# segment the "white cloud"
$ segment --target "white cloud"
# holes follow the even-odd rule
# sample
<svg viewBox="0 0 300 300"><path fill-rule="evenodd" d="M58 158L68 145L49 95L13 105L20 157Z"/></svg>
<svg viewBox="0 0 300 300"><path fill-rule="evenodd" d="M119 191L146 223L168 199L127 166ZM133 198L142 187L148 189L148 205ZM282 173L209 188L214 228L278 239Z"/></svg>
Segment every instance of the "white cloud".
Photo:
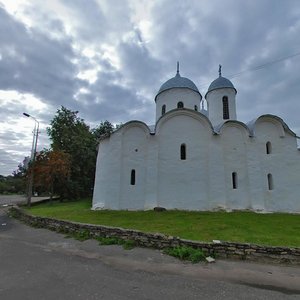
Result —
<svg viewBox="0 0 300 300"><path fill-rule="evenodd" d="M26 110L34 111L36 113L40 112L43 110L47 109L47 105L44 103L34 95L33 94L21 93L17 91L11 90L0 90L0 105L7 106L9 107L15 105L22 105L24 106Z"/></svg>
<svg viewBox="0 0 300 300"><path fill-rule="evenodd" d="M228 0L192 1L170 0L155 1L141 0L92 0L88 1L72 0L56 0L48 1L28 0L0 1L0 117L0 158L6 156L5 160L15 162L16 156L21 162L26 153L30 153L33 123L21 116L24 111L30 112L41 121L42 132L39 147L50 145L44 130L56 111L62 104L70 109L79 111L81 116L89 123L96 124L106 119L114 123L124 122L132 118L154 123L154 97L160 86L165 81L176 74L176 60L180 61L181 75L192 79L204 96L211 81L216 78L219 63L223 64L223 76L228 76L300 51L300 10L298 1L248 0L242 1ZM300 136L299 104L300 85L299 56L263 68L257 71L245 72L232 79L238 91L237 98L238 117L243 121L247 121L263 113L279 114ZM9 174L13 169L8 164L0 166L0 174Z"/></svg>

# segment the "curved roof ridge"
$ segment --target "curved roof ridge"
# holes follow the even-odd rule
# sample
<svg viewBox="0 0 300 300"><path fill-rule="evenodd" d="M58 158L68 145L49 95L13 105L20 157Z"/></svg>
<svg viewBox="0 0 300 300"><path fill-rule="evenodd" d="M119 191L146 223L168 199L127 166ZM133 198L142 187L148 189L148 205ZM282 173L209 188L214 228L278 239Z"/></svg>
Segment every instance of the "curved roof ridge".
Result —
<svg viewBox="0 0 300 300"><path fill-rule="evenodd" d="M217 132L215 132L214 128L211 122L208 117L204 114L198 111L196 111L192 109L187 108L183 108L179 109L175 108L167 112L158 119L155 125L155 133L156 135L158 125L161 121L163 119L167 116L169 116L172 114L184 114L191 113L196 116L202 115L204 118L207 122L212 131L213 134L217 134Z"/></svg>
<svg viewBox="0 0 300 300"><path fill-rule="evenodd" d="M138 120L131 120L123 124L118 128L112 132L108 135L102 136L104 137L100 140L103 140L109 137L119 131L125 127L134 123L141 125L145 127L145 129L149 131L149 135L151 133L151 129L150 127L152 126L148 126L145 122Z"/></svg>
<svg viewBox="0 0 300 300"><path fill-rule="evenodd" d="M236 120L226 120L219 124L214 127L215 132L219 134L220 134L221 131L224 125L228 123L235 123L240 125L245 128L248 132L250 137L252 137L253 136L251 131L249 127L244 123L240 121Z"/></svg>
<svg viewBox="0 0 300 300"><path fill-rule="evenodd" d="M237 91L234 86L230 80L220 75L220 76L211 83L206 94L205 93L205 98L206 98L208 93L214 90L224 88L231 88L235 90L235 93L237 93Z"/></svg>
<svg viewBox="0 0 300 300"><path fill-rule="evenodd" d="M197 87L193 81L185 77L183 77L177 72L175 76L168 80L164 83L161 86L156 96L155 97L155 102L157 97L160 93L173 88L187 88L199 93L199 94L202 100L202 96Z"/></svg>
<svg viewBox="0 0 300 300"><path fill-rule="evenodd" d="M269 118L273 118L280 122L283 127L283 129L287 132L288 132L292 135L297 138L300 138L295 132L291 130L287 124L285 123L283 119L278 116L270 114L263 114L247 123L247 125L251 131L254 136L254 130L256 122L260 119L265 117Z"/></svg>

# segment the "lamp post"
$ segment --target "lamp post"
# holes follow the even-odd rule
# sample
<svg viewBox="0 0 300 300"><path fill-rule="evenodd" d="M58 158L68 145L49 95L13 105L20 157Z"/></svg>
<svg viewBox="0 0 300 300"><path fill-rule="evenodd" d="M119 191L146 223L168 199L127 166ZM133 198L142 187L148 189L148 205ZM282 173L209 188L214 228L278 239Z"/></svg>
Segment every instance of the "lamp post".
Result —
<svg viewBox="0 0 300 300"><path fill-rule="evenodd" d="M27 113L23 113L24 116L32 118L35 122L35 124L33 134L33 139L31 153L31 157L30 161L32 165L35 161L36 157L37 145L39 130L39 123L36 118L35 118ZM32 168L28 181L28 187L27 202L27 206L30 207L31 203L32 191L34 175L34 168Z"/></svg>

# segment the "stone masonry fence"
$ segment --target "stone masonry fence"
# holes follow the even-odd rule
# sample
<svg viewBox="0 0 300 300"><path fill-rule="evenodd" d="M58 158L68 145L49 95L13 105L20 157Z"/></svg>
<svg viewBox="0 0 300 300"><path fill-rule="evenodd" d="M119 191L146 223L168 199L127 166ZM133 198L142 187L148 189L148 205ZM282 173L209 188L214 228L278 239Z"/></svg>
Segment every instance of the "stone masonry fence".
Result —
<svg viewBox="0 0 300 300"><path fill-rule="evenodd" d="M241 243L217 241L213 241L212 243L187 240L158 233L145 233L140 231L100 225L95 225L66 221L49 218L34 216L28 214L23 210L16 206L10 207L10 213L16 218L32 226L36 227L49 229L61 233L68 234L85 233L91 238L102 237L116 237L125 240L133 240L137 246L162 249L180 246L184 246L191 247L202 250L206 256L212 255L221 258L232 258L252 260L260 260L272 262L289 263L300 265L300 247L293 248L281 247L265 246L247 243Z"/></svg>

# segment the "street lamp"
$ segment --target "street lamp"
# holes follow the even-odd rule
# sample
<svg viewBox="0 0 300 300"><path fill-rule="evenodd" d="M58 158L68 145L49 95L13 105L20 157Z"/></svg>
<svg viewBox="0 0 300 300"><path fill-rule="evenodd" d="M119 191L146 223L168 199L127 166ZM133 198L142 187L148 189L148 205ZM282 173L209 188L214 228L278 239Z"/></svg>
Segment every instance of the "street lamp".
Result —
<svg viewBox="0 0 300 300"><path fill-rule="evenodd" d="M24 112L23 114L24 116L32 118L35 122L35 124L33 134L33 139L31 153L31 163L33 164L36 158L37 145L39 130L39 123L36 118L35 118L27 113ZM34 175L34 168L32 168L28 181L28 185L27 204L29 208L31 204L32 191Z"/></svg>

